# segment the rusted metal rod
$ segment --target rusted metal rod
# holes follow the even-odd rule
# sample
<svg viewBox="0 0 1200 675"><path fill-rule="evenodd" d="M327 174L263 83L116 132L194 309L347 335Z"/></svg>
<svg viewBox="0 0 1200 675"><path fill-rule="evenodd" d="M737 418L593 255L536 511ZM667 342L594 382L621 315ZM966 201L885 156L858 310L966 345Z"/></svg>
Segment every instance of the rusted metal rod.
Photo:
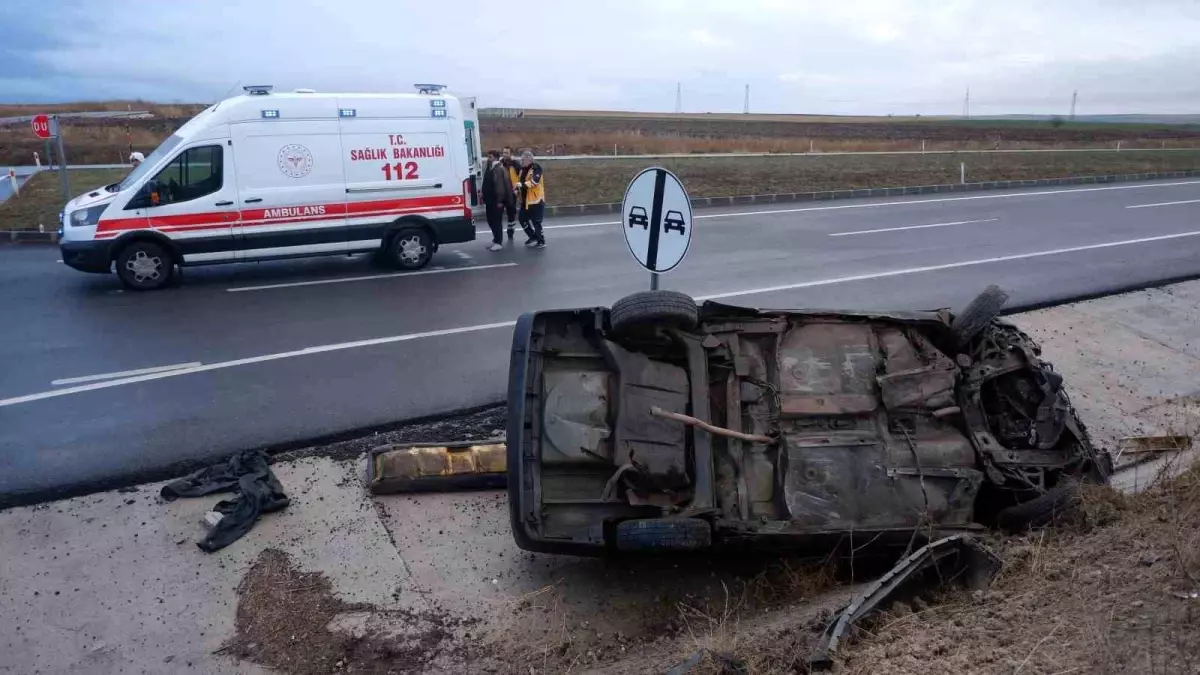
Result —
<svg viewBox="0 0 1200 675"><path fill-rule="evenodd" d="M750 442L770 445L775 442L771 437L761 435L749 434L713 425L691 416L679 413L666 411L654 405L650 410L652 416L673 420L689 426L697 427L713 434Z"/></svg>

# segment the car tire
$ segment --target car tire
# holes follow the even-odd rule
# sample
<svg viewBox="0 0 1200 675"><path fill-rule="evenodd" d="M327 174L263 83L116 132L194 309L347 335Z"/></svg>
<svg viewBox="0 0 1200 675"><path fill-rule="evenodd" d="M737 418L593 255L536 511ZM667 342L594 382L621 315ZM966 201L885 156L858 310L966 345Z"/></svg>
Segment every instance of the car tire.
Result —
<svg viewBox="0 0 1200 675"><path fill-rule="evenodd" d="M1010 296L996 285L990 285L959 313L955 315L951 324L951 329L959 348L964 347L972 340L999 315Z"/></svg>
<svg viewBox="0 0 1200 675"><path fill-rule="evenodd" d="M681 292L657 290L634 293L614 303L610 312L610 322L614 332L626 334L658 326L672 327L687 331L695 329L699 323L699 312L695 301L689 296Z"/></svg>
<svg viewBox="0 0 1200 675"><path fill-rule="evenodd" d="M641 519L621 521L616 528L616 548L621 551L630 552L659 552L695 550L712 546L712 530L709 522L695 518L675 518L673 519Z"/></svg>
<svg viewBox="0 0 1200 675"><path fill-rule="evenodd" d="M998 513L997 523L1002 530L1011 533L1020 533L1036 528L1044 527L1058 523L1076 511L1081 504L1080 484L1075 478L1063 478L1058 484L1044 493L1026 502L1003 509Z"/></svg>
<svg viewBox="0 0 1200 675"><path fill-rule="evenodd" d="M117 276L124 286L130 290L145 291L161 289L170 283L174 275L176 261L164 246L152 241L143 240L132 242L121 248L115 259L115 265Z"/></svg>
<svg viewBox="0 0 1200 675"><path fill-rule="evenodd" d="M424 267L429 263L436 248L429 233L423 228L410 227L398 231L389 238L384 253L384 258L388 265L395 268L405 270L418 270Z"/></svg>

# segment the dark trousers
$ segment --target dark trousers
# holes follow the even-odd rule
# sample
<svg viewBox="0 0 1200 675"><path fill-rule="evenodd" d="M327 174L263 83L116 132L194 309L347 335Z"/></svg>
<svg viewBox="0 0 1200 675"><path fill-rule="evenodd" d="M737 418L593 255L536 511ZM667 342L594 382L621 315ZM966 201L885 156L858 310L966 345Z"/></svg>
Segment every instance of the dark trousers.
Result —
<svg viewBox="0 0 1200 675"><path fill-rule="evenodd" d="M515 199L510 199L503 205L507 216L508 230L513 230L517 215L517 207Z"/></svg>
<svg viewBox="0 0 1200 675"><path fill-rule="evenodd" d="M493 243L498 244L503 244L503 222L504 210L503 205L491 202L485 202L486 219L493 235Z"/></svg>
<svg viewBox="0 0 1200 675"><path fill-rule="evenodd" d="M530 238L534 239L541 243L545 242L542 224L545 208L544 202L526 206L523 212L522 224Z"/></svg>

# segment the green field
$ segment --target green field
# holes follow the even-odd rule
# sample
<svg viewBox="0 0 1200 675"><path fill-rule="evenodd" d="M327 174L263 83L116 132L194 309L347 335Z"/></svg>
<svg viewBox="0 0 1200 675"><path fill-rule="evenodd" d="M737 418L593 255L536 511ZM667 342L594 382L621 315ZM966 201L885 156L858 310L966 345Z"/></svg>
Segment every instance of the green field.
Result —
<svg viewBox="0 0 1200 675"><path fill-rule="evenodd" d="M58 215L67 200L63 198L58 172L44 171L29 178L22 187L19 197L11 197L0 206L0 230L39 230L39 223L45 231L52 232L59 228ZM125 169L95 169L91 170L73 170L68 173L73 197L86 191L119 181L129 172Z"/></svg>
<svg viewBox="0 0 1200 675"><path fill-rule="evenodd" d="M692 196L723 196L947 184L960 182L960 162L966 163L968 181L1017 180L1200 169L1200 150L1169 152L960 153L956 154L791 156L775 157L673 158L654 160L569 160L544 162L548 203L561 205L621 202L626 185L639 171L653 164L668 168L680 178Z"/></svg>

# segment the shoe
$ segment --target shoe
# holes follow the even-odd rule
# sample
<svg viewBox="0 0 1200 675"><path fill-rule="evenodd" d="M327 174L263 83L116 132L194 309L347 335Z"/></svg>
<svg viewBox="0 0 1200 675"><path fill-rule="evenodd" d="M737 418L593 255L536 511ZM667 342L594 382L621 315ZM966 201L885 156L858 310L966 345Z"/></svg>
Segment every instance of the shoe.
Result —
<svg viewBox="0 0 1200 675"><path fill-rule="evenodd" d="M493 252L498 252L503 250L503 246L498 243L492 243L486 250Z"/></svg>
<svg viewBox="0 0 1200 675"><path fill-rule="evenodd" d="M533 249L538 250L545 249L546 245L545 241L539 241L533 246L532 247Z"/></svg>
<svg viewBox="0 0 1200 675"><path fill-rule="evenodd" d="M535 239L531 238L525 242L525 246L529 248L531 248L535 247L538 243L539 242Z"/></svg>

